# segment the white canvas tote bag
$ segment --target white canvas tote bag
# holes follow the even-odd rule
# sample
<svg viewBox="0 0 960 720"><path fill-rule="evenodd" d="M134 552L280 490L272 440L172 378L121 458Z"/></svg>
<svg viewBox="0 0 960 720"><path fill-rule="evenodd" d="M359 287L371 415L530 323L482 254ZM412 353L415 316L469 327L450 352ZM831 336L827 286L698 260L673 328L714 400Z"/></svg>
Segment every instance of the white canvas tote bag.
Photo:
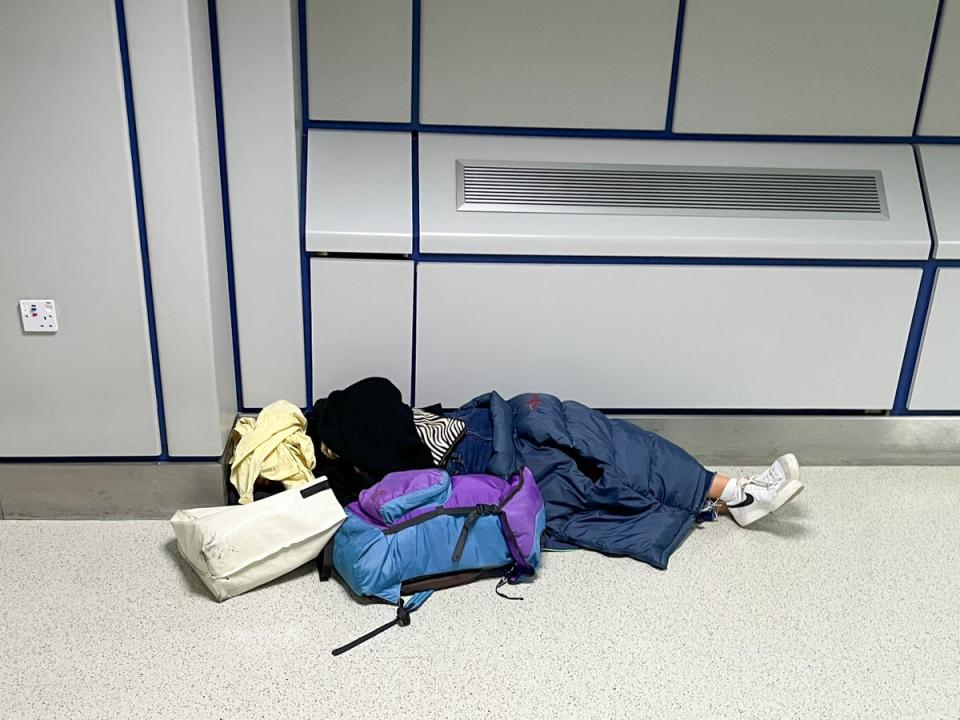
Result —
<svg viewBox="0 0 960 720"><path fill-rule="evenodd" d="M217 600L222 601L262 585L316 558L346 518L345 514L324 477L313 482L290 489L246 505L180 510L170 519L181 555L188 561Z"/></svg>

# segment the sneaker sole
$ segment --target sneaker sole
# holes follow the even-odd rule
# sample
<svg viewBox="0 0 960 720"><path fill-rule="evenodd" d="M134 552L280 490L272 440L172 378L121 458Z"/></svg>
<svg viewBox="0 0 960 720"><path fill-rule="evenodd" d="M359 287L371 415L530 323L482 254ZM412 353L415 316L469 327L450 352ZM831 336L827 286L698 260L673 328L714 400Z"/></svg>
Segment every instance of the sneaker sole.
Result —
<svg viewBox="0 0 960 720"><path fill-rule="evenodd" d="M739 519L734 514L734 518L740 526L745 527L762 518L774 512L795 498L805 487L799 480L795 479L787 484L771 505L760 507L742 513Z"/></svg>

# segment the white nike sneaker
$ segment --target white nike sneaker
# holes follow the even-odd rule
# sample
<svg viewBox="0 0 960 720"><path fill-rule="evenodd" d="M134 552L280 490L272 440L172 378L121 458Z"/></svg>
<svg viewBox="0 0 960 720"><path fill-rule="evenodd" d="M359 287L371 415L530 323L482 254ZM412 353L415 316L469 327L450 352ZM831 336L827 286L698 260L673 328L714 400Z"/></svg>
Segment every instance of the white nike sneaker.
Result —
<svg viewBox="0 0 960 720"><path fill-rule="evenodd" d="M746 526L775 511L794 498L805 487L800 481L800 465L794 454L786 454L776 460L764 471L751 477L737 479L732 481L736 483L738 491L734 499L726 501L727 508L737 523L742 526Z"/></svg>

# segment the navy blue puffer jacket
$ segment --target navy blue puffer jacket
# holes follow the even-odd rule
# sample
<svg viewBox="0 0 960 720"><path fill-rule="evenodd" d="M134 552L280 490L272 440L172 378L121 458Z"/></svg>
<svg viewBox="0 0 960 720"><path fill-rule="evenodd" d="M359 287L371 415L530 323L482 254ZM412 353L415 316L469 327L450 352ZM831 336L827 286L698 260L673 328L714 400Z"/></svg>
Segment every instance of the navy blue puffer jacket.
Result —
<svg viewBox="0 0 960 720"><path fill-rule="evenodd" d="M522 394L506 402L495 392L477 398L450 415L467 421L468 433L451 454L446 467L452 474L485 472L505 477L524 465L533 471L545 503L547 522L544 544L549 549L587 548L613 555L630 556L664 570L670 556L693 527L704 505L713 474L680 448L661 437L622 420L614 420L582 404L543 394Z"/></svg>

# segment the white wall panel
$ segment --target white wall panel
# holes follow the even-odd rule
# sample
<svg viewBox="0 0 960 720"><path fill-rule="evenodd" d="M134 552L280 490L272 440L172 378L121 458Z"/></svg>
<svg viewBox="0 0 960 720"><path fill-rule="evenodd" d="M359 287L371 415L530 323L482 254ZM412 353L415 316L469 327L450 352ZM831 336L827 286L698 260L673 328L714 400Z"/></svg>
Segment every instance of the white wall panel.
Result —
<svg viewBox="0 0 960 720"><path fill-rule="evenodd" d="M424 264L418 269L417 403L456 405L493 388L506 396L525 391L543 391L599 407L824 409L889 408L893 402L920 277L920 269L659 266L490 264ZM469 321L469 331L451 345L451 333Z"/></svg>
<svg viewBox="0 0 960 720"><path fill-rule="evenodd" d="M243 398L246 407L260 407L283 397L299 405L306 400L302 315L299 222L298 58L298 40L294 31L298 10L291 0L239 0L217 4L225 134Z"/></svg>
<svg viewBox="0 0 960 720"><path fill-rule="evenodd" d="M944 4L937 44L933 55L919 129L920 134L933 135L960 135L960 3L953 1Z"/></svg>
<svg viewBox="0 0 960 720"><path fill-rule="evenodd" d="M334 252L407 253L412 252L411 173L411 137L408 133L331 131L310 130L308 142L306 241L308 250Z"/></svg>
<svg viewBox="0 0 960 720"><path fill-rule="evenodd" d="M960 410L960 333L957 328L960 317L960 268L941 268L938 273L914 382L908 406L912 410Z"/></svg>
<svg viewBox="0 0 960 720"><path fill-rule="evenodd" d="M308 75L310 116L315 119L359 121L409 121L411 106L412 2L405 0L307 0Z"/></svg>
<svg viewBox="0 0 960 720"><path fill-rule="evenodd" d="M446 135L425 134L420 137L420 248L426 252L623 255L905 259L924 259L929 256L930 240L914 155L908 146L680 142ZM671 215L589 214L458 211L454 169L457 160L518 160L528 162L620 163L684 166L881 170L888 208L889 219L831 219Z"/></svg>
<svg viewBox="0 0 960 720"><path fill-rule="evenodd" d="M237 409L229 304L207 4L205 0L125 0L125 4L138 125L138 135L169 451L171 455L200 456L221 454Z"/></svg>
<svg viewBox="0 0 960 720"><path fill-rule="evenodd" d="M946 259L960 259L960 189L960 146L927 145L920 148L921 159L936 241L936 257Z"/></svg>
<svg viewBox="0 0 960 720"><path fill-rule="evenodd" d="M313 259L311 263L314 379L312 379L317 399L367 376L383 376L391 380L409 401L411 372L414 268L411 261L327 259Z"/></svg>
<svg viewBox="0 0 960 720"><path fill-rule="evenodd" d="M0 456L157 455L160 447L127 124L114 4L109 0L79 0L71 3L40 1L5 3L0 16L0 246ZM53 335L23 335L17 306L19 298L54 298L60 317L60 331Z"/></svg>
<svg viewBox="0 0 960 720"><path fill-rule="evenodd" d="M877 2L873 0L689 0L686 10L674 124L676 131L703 132L862 135L911 135L937 9L937 0L912 0L908 2Z"/></svg>
<svg viewBox="0 0 960 720"><path fill-rule="evenodd" d="M587 3L569 0L423 0L422 9L421 66L421 115L423 122L485 125L664 129L678 7L677 0L597 0Z"/></svg>

